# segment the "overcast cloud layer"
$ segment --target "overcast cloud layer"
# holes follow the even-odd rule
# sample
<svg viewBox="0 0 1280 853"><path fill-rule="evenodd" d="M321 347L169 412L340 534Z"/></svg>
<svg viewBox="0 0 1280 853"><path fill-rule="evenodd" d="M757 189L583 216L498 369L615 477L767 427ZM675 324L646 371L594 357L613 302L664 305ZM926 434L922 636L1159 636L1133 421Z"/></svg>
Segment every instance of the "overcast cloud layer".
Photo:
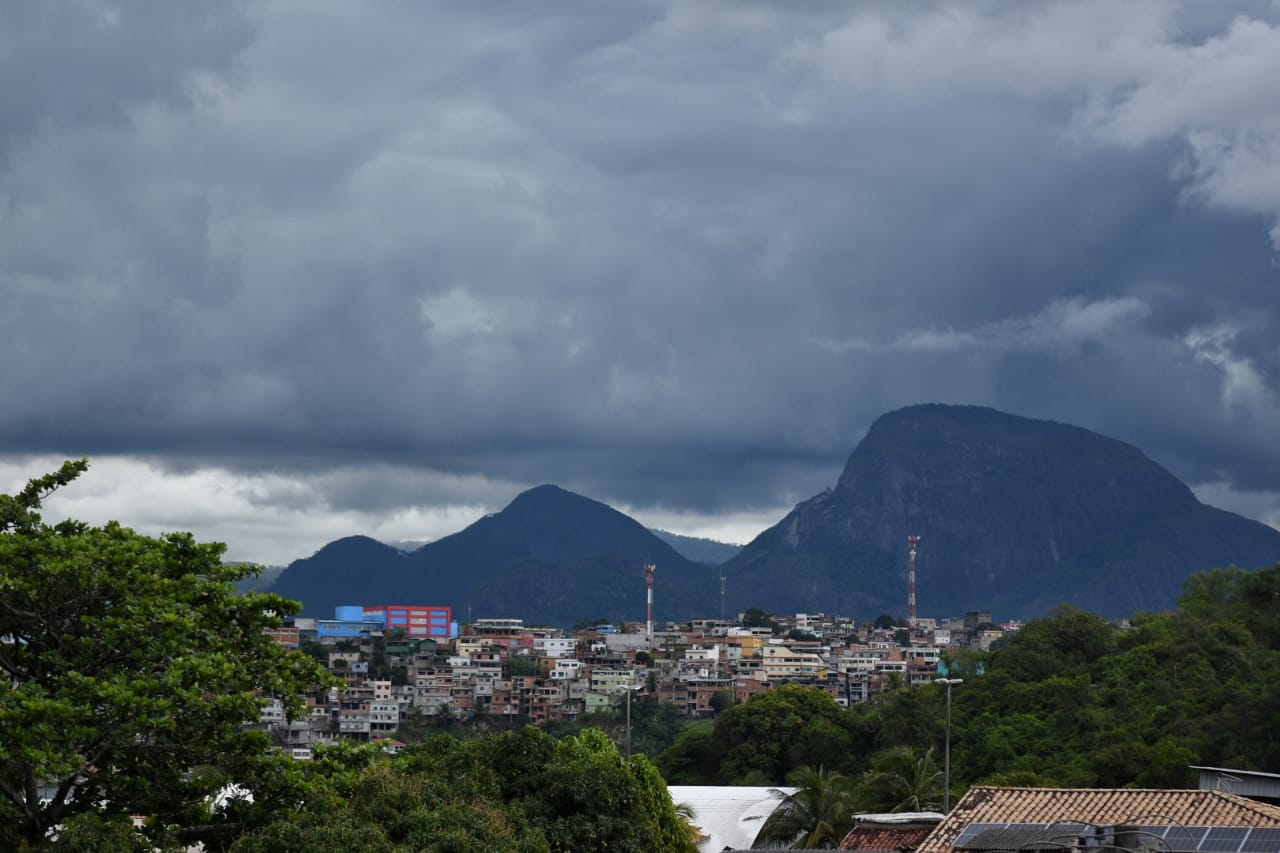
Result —
<svg viewBox="0 0 1280 853"><path fill-rule="evenodd" d="M96 467L55 506L97 522L113 516L145 531L180 528L229 542L231 556L284 563L344 534L427 540L457 529L533 484L553 481L673 530L743 540L829 484L873 418L914 402L972 403L1081 425L1136 444L1215 504L1280 525L1280 6L1270 2L820 3L721 2L401 3L16 0L0 33L0 467L0 487L11 487L67 456L91 455Z"/></svg>

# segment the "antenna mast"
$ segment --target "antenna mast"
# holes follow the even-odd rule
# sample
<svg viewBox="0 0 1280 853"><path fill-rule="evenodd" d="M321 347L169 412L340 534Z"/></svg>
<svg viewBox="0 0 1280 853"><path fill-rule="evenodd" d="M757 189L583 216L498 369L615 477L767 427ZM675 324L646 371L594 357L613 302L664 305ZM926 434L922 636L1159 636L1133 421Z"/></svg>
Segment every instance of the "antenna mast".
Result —
<svg viewBox="0 0 1280 853"><path fill-rule="evenodd" d="M722 571L719 578L720 584L720 621L724 622L725 616L725 601L726 577Z"/></svg>
<svg viewBox="0 0 1280 853"><path fill-rule="evenodd" d="M654 636L653 605L653 589L655 565L650 563L645 565L644 569L646 577L647 597L647 640L649 649L653 650Z"/></svg>
<svg viewBox="0 0 1280 853"><path fill-rule="evenodd" d="M917 621L916 576L916 564L917 546L921 537L917 535L909 535L907 538L909 545L908 606L908 627L915 628Z"/></svg>

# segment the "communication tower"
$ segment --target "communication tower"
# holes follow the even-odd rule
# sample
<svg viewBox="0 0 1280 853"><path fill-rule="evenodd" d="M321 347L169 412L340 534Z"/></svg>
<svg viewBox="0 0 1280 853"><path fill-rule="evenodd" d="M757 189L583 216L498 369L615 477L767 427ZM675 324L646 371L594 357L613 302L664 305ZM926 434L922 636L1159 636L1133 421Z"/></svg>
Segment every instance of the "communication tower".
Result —
<svg viewBox="0 0 1280 853"><path fill-rule="evenodd" d="M656 567L654 564L646 564L644 568L646 577L647 597L647 640L650 651L653 649L654 639L653 602L653 594L654 574Z"/></svg>
<svg viewBox="0 0 1280 853"><path fill-rule="evenodd" d="M917 546L921 537L917 535L911 535L907 537L909 545L908 606L908 626L914 628L917 622L916 575L916 564Z"/></svg>

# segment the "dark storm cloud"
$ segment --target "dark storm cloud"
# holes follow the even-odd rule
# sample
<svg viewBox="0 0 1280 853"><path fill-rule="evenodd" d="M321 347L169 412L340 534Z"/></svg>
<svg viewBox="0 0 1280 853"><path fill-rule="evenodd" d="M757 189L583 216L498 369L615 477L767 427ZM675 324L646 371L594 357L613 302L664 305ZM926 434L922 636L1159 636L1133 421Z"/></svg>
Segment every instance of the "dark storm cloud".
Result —
<svg viewBox="0 0 1280 853"><path fill-rule="evenodd" d="M32 85L0 97L0 289L0 354L18 369L1 376L0 442L11 452L111 452L152 457L175 469L209 464L306 476L311 491L259 490L254 501L341 509L495 502L497 492L550 481L617 503L717 512L785 505L831 484L866 425L885 410L920 401L976 403L1083 425L1131 441L1190 481L1268 497L1280 489L1273 437L1280 429L1280 268L1280 114L1267 81L1280 78L1280 34L1268 4L1085 3L944 5L592 3L319 6L286 2L247 7L157 5L152 15L106 4L25 4L5 76L29 66Z"/></svg>

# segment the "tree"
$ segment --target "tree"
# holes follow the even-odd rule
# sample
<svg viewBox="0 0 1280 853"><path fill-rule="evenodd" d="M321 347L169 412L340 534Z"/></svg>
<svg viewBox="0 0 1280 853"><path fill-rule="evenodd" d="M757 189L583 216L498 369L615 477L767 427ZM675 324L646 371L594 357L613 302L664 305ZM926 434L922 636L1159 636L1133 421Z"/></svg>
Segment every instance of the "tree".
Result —
<svg viewBox="0 0 1280 853"><path fill-rule="evenodd" d="M801 767L792 773L790 779L797 790L790 795L774 790L783 800L764 823L753 844L753 848L787 846L797 849L836 848L854 824L854 802L848 780L838 773L819 768Z"/></svg>
<svg viewBox="0 0 1280 853"><path fill-rule="evenodd" d="M743 615L741 621L742 626L748 628L768 628L776 631L777 624L764 609L752 607L746 610Z"/></svg>
<svg viewBox="0 0 1280 853"><path fill-rule="evenodd" d="M692 853L696 848L683 821L678 816L663 779L643 755L636 755L627 763L603 731L591 729L557 740L535 727L464 742L442 736L404 751L395 763L408 772L440 782L451 793L448 798L481 807L487 804L511 817L518 816L541 833L551 851L585 853L592 851L666 851Z"/></svg>
<svg viewBox="0 0 1280 853"><path fill-rule="evenodd" d="M507 673L508 677L523 676L539 677L545 674L541 659L530 655L510 655L507 661Z"/></svg>
<svg viewBox="0 0 1280 853"><path fill-rule="evenodd" d="M14 847L18 836L34 849L48 845L51 830L58 825L88 826L95 815L104 827L136 813L149 816L147 833L154 841L226 838L281 799L299 794L278 782L293 772L267 751L267 736L244 728L256 719L265 697L281 698L290 712L300 711L300 692L329 678L310 656L288 650L263 633L299 608L276 594L236 594L232 584L254 572L254 566L221 563L222 544L199 544L186 532L146 538L115 522L97 528L71 519L50 527L37 512L50 492L73 481L89 467L83 458L29 483L19 494L0 498L0 730L0 846ZM255 797L228 800L217 815L209 804L214 793L234 784Z"/></svg>
<svg viewBox="0 0 1280 853"><path fill-rule="evenodd" d="M319 797L300 815L288 814L236 842L233 853L307 853L318 850L357 850L369 853L397 853L408 850L436 853L484 853L494 850L546 853L550 850L544 836L527 821L520 809L500 802L492 777L479 769L463 776L416 772L408 765L385 761L364 769L344 797Z"/></svg>
<svg viewBox="0 0 1280 853"><path fill-rule="evenodd" d="M920 754L908 746L898 746L877 754L856 792L859 808L869 812L888 812L937 810L941 798L943 775L934 761L932 747Z"/></svg>
<svg viewBox="0 0 1280 853"><path fill-rule="evenodd" d="M842 729L847 719L840 707L826 691L816 687L785 684L754 696L746 703L732 707L718 716L713 729L712 739L721 756L718 779L708 781L723 784L781 784L790 771L803 764L812 763L811 742L804 733L820 721L827 723L830 731Z"/></svg>
<svg viewBox="0 0 1280 853"><path fill-rule="evenodd" d="M727 687L719 689L715 692L709 701L709 705L713 712L718 714L732 707L736 704L736 696L733 687Z"/></svg>

